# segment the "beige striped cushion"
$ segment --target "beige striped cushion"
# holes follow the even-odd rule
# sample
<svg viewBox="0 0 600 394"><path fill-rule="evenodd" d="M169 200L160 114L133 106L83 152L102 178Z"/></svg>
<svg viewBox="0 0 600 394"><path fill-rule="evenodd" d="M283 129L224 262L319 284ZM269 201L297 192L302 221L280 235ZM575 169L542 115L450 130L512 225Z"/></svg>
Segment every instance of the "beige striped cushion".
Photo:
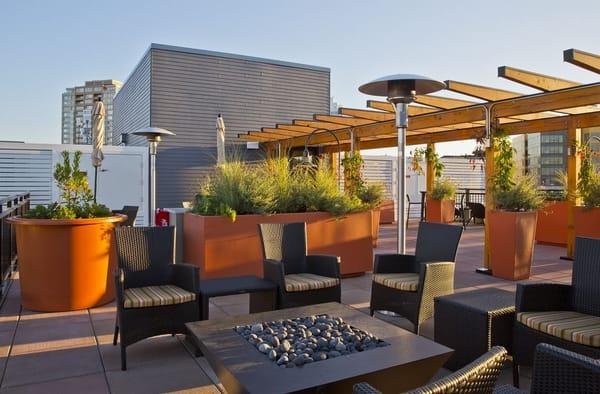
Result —
<svg viewBox="0 0 600 394"><path fill-rule="evenodd" d="M406 291L417 291L419 280L419 275L414 273L389 273L385 274L373 274L373 281L384 286L401 290Z"/></svg>
<svg viewBox="0 0 600 394"><path fill-rule="evenodd" d="M522 312L517 314L517 320L529 327L559 338L584 345L595 347L600 347L600 317L569 311L551 311L549 312Z"/></svg>
<svg viewBox="0 0 600 394"><path fill-rule="evenodd" d="M165 285L161 286L152 286L126 289L124 293L124 308L138 308L178 304L191 301L196 300L196 295L177 286L171 285Z"/></svg>
<svg viewBox="0 0 600 394"><path fill-rule="evenodd" d="M307 273L303 273L301 274L295 274L285 275L285 286L287 292L294 292L312 290L327 288L339 285L339 279L337 278L328 277Z"/></svg>

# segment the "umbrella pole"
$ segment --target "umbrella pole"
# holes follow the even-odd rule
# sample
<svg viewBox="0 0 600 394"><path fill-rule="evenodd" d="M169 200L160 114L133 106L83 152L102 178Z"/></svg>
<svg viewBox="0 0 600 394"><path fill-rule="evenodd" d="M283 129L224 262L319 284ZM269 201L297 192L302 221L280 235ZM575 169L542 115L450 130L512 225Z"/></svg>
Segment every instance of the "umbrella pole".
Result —
<svg viewBox="0 0 600 394"><path fill-rule="evenodd" d="M94 166L95 171L94 176L94 191L93 200L95 204L96 202L97 190L98 172L98 167L96 166Z"/></svg>

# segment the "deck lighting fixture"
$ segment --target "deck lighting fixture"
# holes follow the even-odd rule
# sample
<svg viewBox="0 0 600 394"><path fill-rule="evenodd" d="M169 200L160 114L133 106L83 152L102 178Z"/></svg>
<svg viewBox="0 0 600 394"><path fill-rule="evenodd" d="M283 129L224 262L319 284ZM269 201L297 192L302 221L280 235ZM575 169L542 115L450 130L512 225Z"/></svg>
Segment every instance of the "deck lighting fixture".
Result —
<svg viewBox="0 0 600 394"><path fill-rule="evenodd" d="M149 209L150 225L154 227L154 218L156 207L156 164L157 146L163 137L174 136L175 133L165 129L154 127L147 127L135 131L130 134L145 137L149 145L150 182L149 189L150 198L149 199Z"/></svg>
<svg viewBox="0 0 600 394"><path fill-rule="evenodd" d="M397 74L379 78L371 82L364 84L359 87L359 91L368 95L388 97L386 98L395 108L397 134L398 143L397 146L398 172L397 195L397 210L398 243L397 249L400 254L405 254L406 238L406 203L405 199L406 191L406 131L408 124L408 104L414 101L416 96L432 93L445 88L446 86L443 82L437 81L423 76L411 74Z"/></svg>

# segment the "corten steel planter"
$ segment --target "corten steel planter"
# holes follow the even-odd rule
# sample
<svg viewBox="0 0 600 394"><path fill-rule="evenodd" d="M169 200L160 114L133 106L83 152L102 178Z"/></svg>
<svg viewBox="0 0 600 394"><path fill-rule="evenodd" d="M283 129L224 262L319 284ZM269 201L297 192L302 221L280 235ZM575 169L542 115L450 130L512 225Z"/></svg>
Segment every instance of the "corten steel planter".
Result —
<svg viewBox="0 0 600 394"><path fill-rule="evenodd" d="M568 212L568 201L547 201L542 209L538 212L537 221L537 226L535 239L539 243L562 246L566 246L567 240Z"/></svg>
<svg viewBox="0 0 600 394"><path fill-rule="evenodd" d="M52 312L78 310L105 304L113 300L115 290L113 273L116 266L116 257L113 238L113 228L127 218L123 215L102 218L53 220L49 219L30 219L18 217L8 219L16 230L18 261L22 306L30 310Z"/></svg>
<svg viewBox="0 0 600 394"><path fill-rule="evenodd" d="M371 216L372 222L371 221L372 236L372 242L373 248L377 246L379 230L380 230L380 218L381 212L379 207L378 207L371 210Z"/></svg>
<svg viewBox="0 0 600 394"><path fill-rule="evenodd" d="M510 280L515 280L528 279L530 275L533 256L537 217L537 211L529 212L492 211L487 219L490 227L491 264L492 274L497 277Z"/></svg>
<svg viewBox="0 0 600 394"><path fill-rule="evenodd" d="M392 224L395 220L395 206L393 200L385 200L379 205L380 215L380 224Z"/></svg>
<svg viewBox="0 0 600 394"><path fill-rule="evenodd" d="M234 223L229 218L217 216L203 216L186 212L184 216L184 262L198 265L202 279L244 275L263 276L263 260L258 227L258 223L307 222L308 250L310 254L333 255L341 257L341 274L347 276L361 274L372 269L373 259L372 236L372 215L367 211L337 218L328 213L320 212L280 214L270 215L239 215Z"/></svg>
<svg viewBox="0 0 600 394"><path fill-rule="evenodd" d="M600 207L592 208L578 206L574 208L574 217L575 237L600 238Z"/></svg>
<svg viewBox="0 0 600 394"><path fill-rule="evenodd" d="M434 200L427 197L426 206L426 222L449 224L454 222L455 214L455 200Z"/></svg>

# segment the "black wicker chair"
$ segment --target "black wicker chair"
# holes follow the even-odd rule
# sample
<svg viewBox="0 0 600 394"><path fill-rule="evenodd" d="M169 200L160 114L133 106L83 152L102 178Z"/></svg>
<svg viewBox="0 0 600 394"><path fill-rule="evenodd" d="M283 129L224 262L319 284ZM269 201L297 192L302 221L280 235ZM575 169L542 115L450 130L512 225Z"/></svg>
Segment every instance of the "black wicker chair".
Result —
<svg viewBox="0 0 600 394"><path fill-rule="evenodd" d="M470 208L471 212L471 219L478 219L482 221L485 221L485 207L483 204L479 203L468 202L467 201L466 206Z"/></svg>
<svg viewBox="0 0 600 394"><path fill-rule="evenodd" d="M458 246L463 229L459 226L424 222L419 223L415 255L384 254L375 256L370 308L371 316L375 311L382 310L394 312L404 316L414 324L416 333L419 333L421 323L433 316L434 298L440 296L453 293L454 287L454 263Z"/></svg>
<svg viewBox="0 0 600 394"><path fill-rule="evenodd" d="M199 285L199 274L197 266L183 264L174 264L174 227L119 227L114 230L119 269L115 276L117 307L117 316L113 344L117 345L117 340L120 336L122 370L126 370L126 347L148 337L165 334L187 333L184 323L200 320Z"/></svg>
<svg viewBox="0 0 600 394"><path fill-rule="evenodd" d="M119 210L113 210L112 212L115 214L122 214L127 216L127 218L123 223L122 221L121 226L134 226L134 225L137 215L139 207L137 206L126 206Z"/></svg>
<svg viewBox="0 0 600 394"><path fill-rule="evenodd" d="M507 359L507 352L503 347L497 346L475 360L461 369L441 379L411 391L408 393L417 394L443 394L447 393L460 394L481 393L479 394L493 393L498 378ZM353 394L379 394L379 391L367 383L360 383L353 386Z"/></svg>
<svg viewBox="0 0 600 394"><path fill-rule="evenodd" d="M586 356L544 343L536 346L530 393L558 394L579 393L600 393L600 361ZM508 394L527 393L512 386L504 385L494 391L495 394Z"/></svg>
<svg viewBox="0 0 600 394"><path fill-rule="evenodd" d="M264 260L264 277L278 285L278 293L277 302L278 308L285 308L329 302L341 302L341 283L340 278L339 257L333 256L307 255L306 223L267 223L258 225L261 238Z"/></svg>
<svg viewBox="0 0 600 394"><path fill-rule="evenodd" d="M516 319L513 337L514 385L518 387L518 365L532 365L536 346L543 342L576 352L596 359L600 357L600 239L577 238L572 273L572 285L550 283L518 284L516 298Z"/></svg>

